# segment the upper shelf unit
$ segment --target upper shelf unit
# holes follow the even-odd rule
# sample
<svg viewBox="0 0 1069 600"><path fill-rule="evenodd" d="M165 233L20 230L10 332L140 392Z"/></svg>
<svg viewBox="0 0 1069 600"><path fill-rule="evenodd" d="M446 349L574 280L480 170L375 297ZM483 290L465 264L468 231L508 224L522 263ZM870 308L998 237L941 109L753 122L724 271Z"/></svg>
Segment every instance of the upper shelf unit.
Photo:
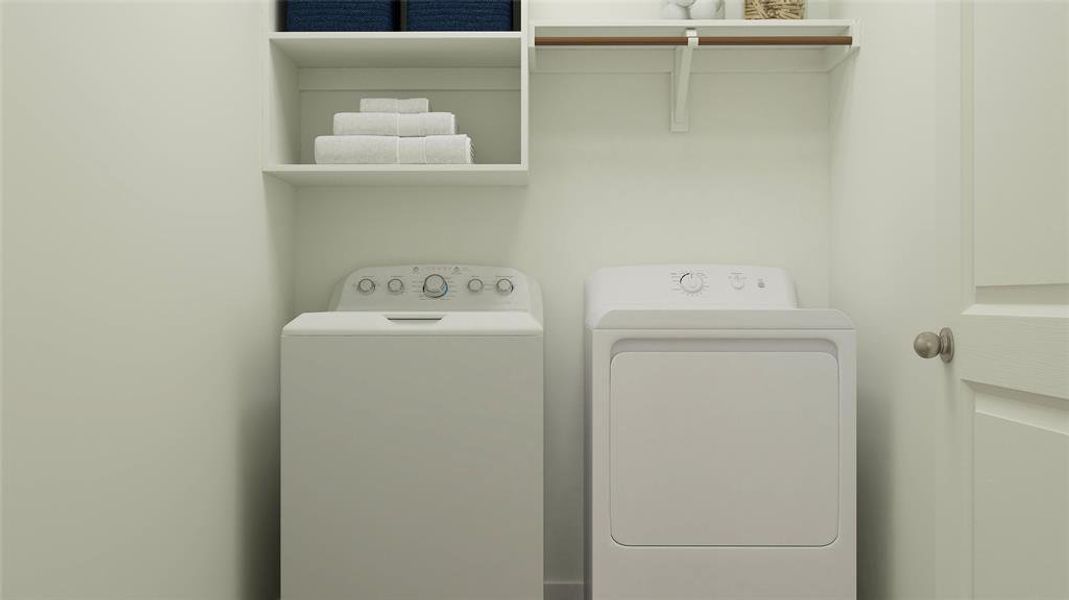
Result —
<svg viewBox="0 0 1069 600"><path fill-rule="evenodd" d="M858 23L844 20L763 21L699 21L639 20L593 22L544 21L531 23L522 31L492 32L269 32L266 93L264 172L299 186L431 185L523 185L527 182L528 154L529 71L548 73L670 73L670 126L673 131L688 130L689 81L692 73L745 72L826 72L860 48ZM332 114L355 109L360 98L385 95L428 97L434 109L455 114L462 131L471 135L480 165L314 165L314 137L330 134Z"/></svg>
<svg viewBox="0 0 1069 600"><path fill-rule="evenodd" d="M552 21L532 22L528 48L532 72L570 73L617 72L621 73L672 72L677 69L678 50L696 50L690 58L689 72L821 72L831 70L860 48L858 24L850 20L651 20L641 21L583 23Z"/></svg>
<svg viewBox="0 0 1069 600"><path fill-rule="evenodd" d="M281 32L270 35L270 43L293 62L299 68L482 68L486 67L515 68L520 67L520 56L517 51L522 39L522 32L357 32L335 33L303 32Z"/></svg>

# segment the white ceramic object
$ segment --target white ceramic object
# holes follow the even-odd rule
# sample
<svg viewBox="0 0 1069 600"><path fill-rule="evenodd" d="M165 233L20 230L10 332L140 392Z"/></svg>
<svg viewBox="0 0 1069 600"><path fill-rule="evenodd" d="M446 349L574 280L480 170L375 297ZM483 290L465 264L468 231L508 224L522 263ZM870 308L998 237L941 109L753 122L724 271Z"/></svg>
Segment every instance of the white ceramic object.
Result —
<svg viewBox="0 0 1069 600"><path fill-rule="evenodd" d="M704 20L715 19L723 19L725 15L725 0L696 0L690 7L689 11L691 19L700 19Z"/></svg>
<svg viewBox="0 0 1069 600"><path fill-rule="evenodd" d="M694 4L696 0L666 0L662 8L662 17L666 19L683 20L690 18L689 7Z"/></svg>

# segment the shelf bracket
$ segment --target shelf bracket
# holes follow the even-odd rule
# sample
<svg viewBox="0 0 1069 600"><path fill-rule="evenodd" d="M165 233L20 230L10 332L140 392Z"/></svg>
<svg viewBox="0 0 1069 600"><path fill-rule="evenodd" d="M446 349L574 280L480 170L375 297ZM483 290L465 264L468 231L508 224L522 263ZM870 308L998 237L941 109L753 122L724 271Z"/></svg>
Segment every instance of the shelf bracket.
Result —
<svg viewBox="0 0 1069 600"><path fill-rule="evenodd" d="M527 34L528 69L531 73L537 71L537 62L536 39L533 33Z"/></svg>
<svg viewBox="0 0 1069 600"><path fill-rule="evenodd" d="M674 60L671 82L671 105L670 126L672 132L685 132L689 130L689 86L694 48L698 47L699 40L696 29L686 29L687 45L675 49Z"/></svg>
<svg viewBox="0 0 1069 600"><path fill-rule="evenodd" d="M857 53L860 48L860 37L861 35L859 23L855 21L850 23L849 32L850 45L842 45L830 46L825 49L825 71L832 71L849 58Z"/></svg>

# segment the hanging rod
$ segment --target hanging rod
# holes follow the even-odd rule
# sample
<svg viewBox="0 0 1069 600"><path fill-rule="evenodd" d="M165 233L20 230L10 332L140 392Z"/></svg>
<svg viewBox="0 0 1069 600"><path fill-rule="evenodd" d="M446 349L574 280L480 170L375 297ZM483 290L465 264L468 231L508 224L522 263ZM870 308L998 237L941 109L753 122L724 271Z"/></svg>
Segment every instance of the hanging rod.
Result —
<svg viewBox="0 0 1069 600"><path fill-rule="evenodd" d="M698 36L698 46L850 46L853 42L853 36ZM630 36L535 36L535 46L687 46L688 37Z"/></svg>

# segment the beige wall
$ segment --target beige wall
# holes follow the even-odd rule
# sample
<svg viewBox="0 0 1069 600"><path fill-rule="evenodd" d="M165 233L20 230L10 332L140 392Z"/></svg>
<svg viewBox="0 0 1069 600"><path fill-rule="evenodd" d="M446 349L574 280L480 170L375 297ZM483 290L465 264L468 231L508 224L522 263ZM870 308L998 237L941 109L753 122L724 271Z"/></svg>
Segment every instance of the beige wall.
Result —
<svg viewBox="0 0 1069 600"><path fill-rule="evenodd" d="M514 265L539 279L544 292L546 329L546 466L547 578L552 581L581 580L582 406L582 337L583 281L594 269L609 265L666 262L728 262L783 265L796 277L801 301L808 306L828 305L828 78L824 74L795 75L698 75L693 78L690 133L668 132L668 75L534 75L531 82L531 180L528 188L302 190L298 198L297 305L299 311L322 310L336 281L356 266L427 261Z"/></svg>
<svg viewBox="0 0 1069 600"><path fill-rule="evenodd" d="M272 598L277 588L277 334L291 310L291 192L260 175L262 33L259 7L253 2L15 2L7 4L3 17L3 326L3 598L28 598Z"/></svg>

